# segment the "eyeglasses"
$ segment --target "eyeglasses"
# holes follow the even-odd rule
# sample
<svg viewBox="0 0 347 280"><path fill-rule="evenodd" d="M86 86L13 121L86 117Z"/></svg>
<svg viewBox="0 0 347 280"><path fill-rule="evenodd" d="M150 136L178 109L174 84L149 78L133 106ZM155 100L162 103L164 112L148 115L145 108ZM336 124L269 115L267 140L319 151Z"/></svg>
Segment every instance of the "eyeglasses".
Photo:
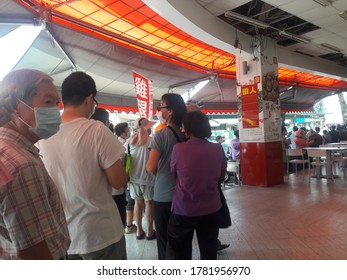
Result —
<svg viewBox="0 0 347 280"><path fill-rule="evenodd" d="M99 103L98 102L95 98L94 96L93 99L95 106L98 106Z"/></svg>
<svg viewBox="0 0 347 280"><path fill-rule="evenodd" d="M159 111L162 109L168 109L168 107L166 106L158 106L157 109Z"/></svg>

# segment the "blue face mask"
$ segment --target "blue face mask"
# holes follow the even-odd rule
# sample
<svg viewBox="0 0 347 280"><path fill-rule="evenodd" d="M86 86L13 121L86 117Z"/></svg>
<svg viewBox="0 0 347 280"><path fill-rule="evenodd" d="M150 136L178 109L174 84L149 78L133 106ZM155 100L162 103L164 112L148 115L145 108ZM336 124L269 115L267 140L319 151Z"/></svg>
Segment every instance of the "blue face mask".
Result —
<svg viewBox="0 0 347 280"><path fill-rule="evenodd" d="M33 133L35 133L38 137L42 139L46 139L52 136L58 132L60 124L61 124L61 118L59 109L57 106L49 107L37 107L33 108L21 101L19 101L34 111L36 123L36 127L34 128L32 127L22 119L18 118L27 125Z"/></svg>

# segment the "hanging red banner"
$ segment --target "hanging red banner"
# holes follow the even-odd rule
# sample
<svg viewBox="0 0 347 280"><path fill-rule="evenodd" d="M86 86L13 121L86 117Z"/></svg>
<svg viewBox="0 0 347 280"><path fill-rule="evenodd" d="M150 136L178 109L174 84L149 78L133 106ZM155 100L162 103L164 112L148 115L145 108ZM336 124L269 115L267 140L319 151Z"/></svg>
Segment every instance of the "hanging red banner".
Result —
<svg viewBox="0 0 347 280"><path fill-rule="evenodd" d="M242 118L242 122L243 128L254 128L259 127L259 114L258 95L258 91L257 84L252 84L254 85L242 86L241 89L241 96Z"/></svg>
<svg viewBox="0 0 347 280"><path fill-rule="evenodd" d="M148 120L152 120L153 116L153 108L152 87L152 82L148 79L142 76L135 72L133 72L134 81L137 100L138 108L140 115L140 117L144 117L148 119Z"/></svg>

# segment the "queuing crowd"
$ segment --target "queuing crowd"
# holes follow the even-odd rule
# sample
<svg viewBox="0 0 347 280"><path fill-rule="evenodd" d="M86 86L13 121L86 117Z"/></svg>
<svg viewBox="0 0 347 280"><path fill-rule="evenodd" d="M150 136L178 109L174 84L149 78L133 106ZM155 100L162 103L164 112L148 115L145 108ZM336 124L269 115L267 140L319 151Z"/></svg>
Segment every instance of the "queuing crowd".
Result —
<svg viewBox="0 0 347 280"><path fill-rule="evenodd" d="M152 136L151 129L154 123L145 118L140 118L134 123L135 130L131 134L128 123L120 123L113 127L109 122L107 111L98 108L96 85L92 77L83 72L73 72L62 82L61 95L64 110L61 116L59 109L60 97L51 77L39 71L26 69L10 72L0 83L0 259L70 259L85 260L108 259L127 259L125 234L136 233L136 240L157 240L158 259L191 259L193 233L197 236L201 259L217 259L217 249L222 249L218 236L221 220L221 204L220 184L224 178L226 167L226 158L221 145L209 142L207 138L211 136L211 129L207 116L198 111L188 112L181 96L173 93L163 95L158 110L159 117L165 125ZM146 219L146 232L142 223L143 211Z"/></svg>
<svg viewBox="0 0 347 280"><path fill-rule="evenodd" d="M347 141L347 125L343 125L337 124L330 127L329 132L327 129L323 129L321 134L321 128L317 127L308 129L306 127L302 127L298 128L297 126L293 126L292 130L288 135L286 128L282 126L282 139L286 148L290 148L293 149L297 148L314 147L319 147L320 145L324 145L330 143L336 143L342 141Z"/></svg>

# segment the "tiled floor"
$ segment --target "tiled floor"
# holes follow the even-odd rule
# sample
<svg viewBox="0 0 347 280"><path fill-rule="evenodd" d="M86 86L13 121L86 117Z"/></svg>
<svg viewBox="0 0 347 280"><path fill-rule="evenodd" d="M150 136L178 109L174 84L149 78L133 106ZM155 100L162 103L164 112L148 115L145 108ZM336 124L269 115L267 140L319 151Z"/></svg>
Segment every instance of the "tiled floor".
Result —
<svg viewBox="0 0 347 280"><path fill-rule="evenodd" d="M312 179L309 184L307 175L304 181L300 171L298 175L292 174L285 177L285 184L267 188L251 187L243 185L242 187L227 187L224 192L228 202L233 224L229 229L221 229L220 234L220 240L224 243L231 243L230 247L218 253L218 259L231 260L255 260L259 259L266 260L302 260L306 259L315 260L324 260L347 259L347 181L342 174L334 181L323 179ZM128 259L157 259L156 246L156 241L136 240L135 234L126 235ZM199 259L199 255L196 240L194 240L194 246L193 259Z"/></svg>

